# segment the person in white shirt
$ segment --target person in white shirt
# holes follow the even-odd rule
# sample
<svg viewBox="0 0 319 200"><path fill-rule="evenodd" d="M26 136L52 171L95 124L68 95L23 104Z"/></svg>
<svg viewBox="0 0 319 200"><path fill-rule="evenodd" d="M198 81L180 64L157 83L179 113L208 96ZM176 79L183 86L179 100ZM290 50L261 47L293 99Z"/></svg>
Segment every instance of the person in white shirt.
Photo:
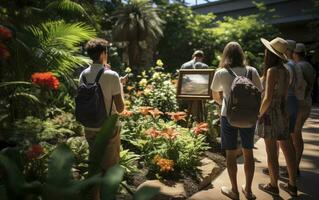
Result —
<svg viewBox="0 0 319 200"><path fill-rule="evenodd" d="M108 115L113 114L120 113L124 110L123 89L122 83L125 83L125 79L119 77L119 76L116 72L111 70L109 65L107 65L108 58L107 49L108 45L108 41L100 38L96 38L91 40L85 45L85 49L86 49L89 56L92 60L93 64L91 65L82 72L79 79L82 85L84 75L88 83L93 83L99 71L104 68L104 72L100 77L99 81L102 91L104 98L105 108ZM101 168L105 171L119 162L120 156L120 124L118 121L114 132L114 136L109 140L106 146ZM94 142L96 135L101 128L97 128L85 127L85 136L87 141L89 145L89 152L92 152ZM90 198L96 200L100 199L99 191L99 187L95 187L92 191Z"/></svg>
<svg viewBox="0 0 319 200"><path fill-rule="evenodd" d="M293 54L293 58L298 67L301 68L300 74L303 78L304 85L302 93L304 98L298 99L298 110L296 122L295 131L292 135L293 142L296 154L297 164L297 174L300 174L299 166L303 151L304 145L302 134L302 128L305 122L310 114L312 103L312 95L313 85L315 81L316 74L315 70L311 64L305 60L306 53L306 49L305 45L301 43L297 43Z"/></svg>
<svg viewBox="0 0 319 200"><path fill-rule="evenodd" d="M225 195L233 199L239 199L239 194L237 184L237 165L236 161L237 155L237 136L239 131L242 144L242 150L244 158L244 165L246 184L242 186L242 190L247 199L254 199L256 198L251 189L252 182L254 174L254 160L253 156L254 138L254 133L255 127L247 128L240 128L231 126L226 118L227 108L227 103L230 95L231 87L234 77L228 72L227 68L229 68L239 76L245 76L249 70L252 72L252 82L261 92L262 86L258 72L255 68L245 65L245 59L243 51L240 45L236 42L230 42L225 46L219 67L214 76L211 87L213 94L214 100L222 106L221 113L221 142L222 148L226 150L226 160L227 168L231 183L231 189L224 186L221 188L221 192ZM221 99L221 92L223 97Z"/></svg>

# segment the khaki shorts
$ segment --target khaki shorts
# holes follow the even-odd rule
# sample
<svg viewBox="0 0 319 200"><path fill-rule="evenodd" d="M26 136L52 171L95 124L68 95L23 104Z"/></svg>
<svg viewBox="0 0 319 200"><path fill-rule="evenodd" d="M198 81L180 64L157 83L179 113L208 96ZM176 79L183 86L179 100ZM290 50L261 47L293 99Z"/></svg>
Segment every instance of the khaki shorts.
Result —
<svg viewBox="0 0 319 200"><path fill-rule="evenodd" d="M119 163L120 159L120 133L121 127L116 127L115 129L114 136L107 142L104 153L103 159L101 165L102 169L106 171L106 170L115 165ZM97 131L85 130L85 137L88 143L89 147L89 151L91 154L94 142L94 141L96 137Z"/></svg>
<svg viewBox="0 0 319 200"><path fill-rule="evenodd" d="M311 105L304 101L298 101L298 110L296 122L295 129L295 133L300 133L302 130L303 126L305 122L309 116L311 111Z"/></svg>

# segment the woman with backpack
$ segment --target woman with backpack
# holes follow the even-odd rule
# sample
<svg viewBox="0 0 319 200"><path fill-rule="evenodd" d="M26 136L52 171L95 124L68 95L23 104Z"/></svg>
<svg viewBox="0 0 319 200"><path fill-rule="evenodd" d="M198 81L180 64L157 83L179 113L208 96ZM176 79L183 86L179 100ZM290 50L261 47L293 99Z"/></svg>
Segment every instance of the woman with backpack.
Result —
<svg viewBox="0 0 319 200"><path fill-rule="evenodd" d="M263 94L263 98L259 113L259 120L257 124L257 131L260 136L264 138L266 147L268 167L270 176L270 183L266 184L259 184L259 189L272 195L279 196L278 182L279 168L278 157L276 144L278 140L285 157L287 165L289 177L289 183L285 184L279 184L280 188L286 191L292 196L297 196L296 177L296 160L293 151L293 147L290 139L289 126L289 119L287 109L287 97L289 85L289 72L284 66L284 62L286 62L286 58L284 54L287 50L288 44L286 40L278 37L269 42L261 37L261 41L265 47L264 67L262 81L265 89Z"/></svg>
<svg viewBox="0 0 319 200"><path fill-rule="evenodd" d="M257 102L258 92L262 90L262 87L259 75L256 69L245 65L245 59L243 51L240 45L236 42L230 42L225 46L219 67L214 76L211 87L213 91L214 100L222 106L221 113L221 142L222 148L226 150L226 163L229 176L231 183L231 189L222 185L221 190L222 194L232 199L239 199L239 195L237 183L237 165L236 161L237 155L237 137L239 131L242 144L242 150L244 158L244 167L246 180L246 184L242 186L242 191L247 199L254 199L256 198L251 189L252 182L254 174L254 159L253 154L255 125L257 118L260 103ZM251 88L246 100L241 97L238 97L238 102L244 102L245 105L231 106L229 107L232 98L234 94L232 89L240 82L247 83L246 87L241 88ZM252 118L253 122L245 128L241 128L230 123L238 122L237 115L242 119L248 117ZM231 112L233 107L239 108L252 105L256 105L251 115L243 112ZM257 96L252 96L251 101L247 100L251 92ZM245 120L238 123L245 123ZM242 80L238 82L237 83L236 80ZM223 97L221 99L221 92Z"/></svg>

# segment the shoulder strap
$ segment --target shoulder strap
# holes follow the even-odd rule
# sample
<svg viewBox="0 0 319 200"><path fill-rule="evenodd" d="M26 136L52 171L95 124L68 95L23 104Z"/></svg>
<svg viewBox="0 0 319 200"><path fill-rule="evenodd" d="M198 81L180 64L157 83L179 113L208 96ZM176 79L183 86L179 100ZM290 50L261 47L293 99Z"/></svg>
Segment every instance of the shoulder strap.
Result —
<svg viewBox="0 0 319 200"><path fill-rule="evenodd" d="M99 82L99 80L101 76L104 72L104 68L102 69L100 69L96 77L95 82L95 83Z"/></svg>
<svg viewBox="0 0 319 200"><path fill-rule="evenodd" d="M252 75L252 70L248 68L247 69L245 76L247 78L251 80L251 82L253 78Z"/></svg>
<svg viewBox="0 0 319 200"><path fill-rule="evenodd" d="M226 69L229 73L230 74L235 77L237 77L237 76L234 71L229 68L226 68Z"/></svg>
<svg viewBox="0 0 319 200"><path fill-rule="evenodd" d="M82 79L84 84L87 84L87 80L83 72L82 77Z"/></svg>

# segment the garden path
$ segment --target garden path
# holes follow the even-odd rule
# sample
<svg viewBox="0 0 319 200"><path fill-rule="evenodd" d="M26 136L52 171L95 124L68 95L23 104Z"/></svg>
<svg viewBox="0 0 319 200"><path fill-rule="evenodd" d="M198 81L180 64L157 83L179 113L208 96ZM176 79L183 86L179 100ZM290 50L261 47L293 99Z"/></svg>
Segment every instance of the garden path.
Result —
<svg viewBox="0 0 319 200"><path fill-rule="evenodd" d="M270 178L262 173L262 169L267 166L266 157L265 145L262 139L256 142L254 152L255 162L256 166L255 170L255 174L253 182L253 191L257 198L258 199L266 200L271 199L300 199L304 200L308 199L315 200L319 200L319 128L319 106L313 107L310 118L307 121L303 129L304 143L305 141L304 151L300 167L301 171L301 177L298 178L299 194L299 198L292 198L284 191L280 189L280 198L271 198L273 197L258 189L258 183L268 183ZM229 186L230 182L228 176L226 168L217 179L212 182L212 188L198 192L192 196L189 200L227 200L229 199L220 193L220 188L224 185ZM238 158L238 183L239 189L244 182L245 182L242 158ZM279 160L281 166L285 166L285 160L281 151ZM245 199L243 194L240 192L240 199Z"/></svg>

